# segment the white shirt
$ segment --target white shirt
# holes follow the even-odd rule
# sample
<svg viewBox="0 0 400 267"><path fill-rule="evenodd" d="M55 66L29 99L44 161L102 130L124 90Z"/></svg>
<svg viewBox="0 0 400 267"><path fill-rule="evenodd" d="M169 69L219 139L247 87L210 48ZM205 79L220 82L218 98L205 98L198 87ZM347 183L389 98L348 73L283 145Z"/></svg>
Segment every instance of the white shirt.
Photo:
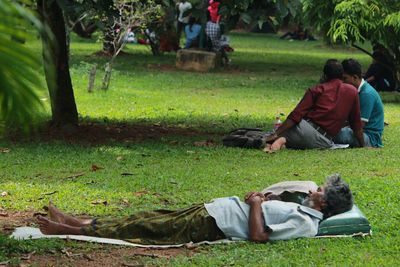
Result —
<svg viewBox="0 0 400 267"><path fill-rule="evenodd" d="M189 21L189 17L188 15L184 17L183 16L184 13L192 8L192 7L191 3L187 2L180 2L178 6L179 14L178 21L184 23L188 23Z"/></svg>
<svg viewBox="0 0 400 267"><path fill-rule="evenodd" d="M302 237L314 237L318 232L318 228L319 222L323 217L322 213L318 211L295 203L278 201L266 201L261 204L266 229L271 229L272 231L269 236L269 240L284 240ZM240 200L237 196L232 197L219 198L210 203L206 203L205 207L207 211L216 221L217 225L225 235L227 237L233 239L249 239L249 226L248 226L250 210L250 206Z"/></svg>

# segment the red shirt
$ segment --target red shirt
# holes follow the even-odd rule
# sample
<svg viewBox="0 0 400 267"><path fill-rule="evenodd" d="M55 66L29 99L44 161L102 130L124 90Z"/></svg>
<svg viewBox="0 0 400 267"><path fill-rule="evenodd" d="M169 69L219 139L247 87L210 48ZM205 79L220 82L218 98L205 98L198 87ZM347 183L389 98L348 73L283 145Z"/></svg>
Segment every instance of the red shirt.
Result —
<svg viewBox="0 0 400 267"><path fill-rule="evenodd" d="M308 89L303 98L293 111L289 114L288 118L298 123L303 119L309 119L321 127L331 136L336 136L342 127L344 127L346 120L354 131L362 129L358 91L354 86L343 83L340 79L335 79L328 82L320 84L310 89Z"/></svg>
<svg viewBox="0 0 400 267"><path fill-rule="evenodd" d="M210 0L210 5L208 6L208 10L210 13L211 21L215 23L218 23L220 19L220 17L222 16L218 15L218 10L220 3L218 2L211 2Z"/></svg>

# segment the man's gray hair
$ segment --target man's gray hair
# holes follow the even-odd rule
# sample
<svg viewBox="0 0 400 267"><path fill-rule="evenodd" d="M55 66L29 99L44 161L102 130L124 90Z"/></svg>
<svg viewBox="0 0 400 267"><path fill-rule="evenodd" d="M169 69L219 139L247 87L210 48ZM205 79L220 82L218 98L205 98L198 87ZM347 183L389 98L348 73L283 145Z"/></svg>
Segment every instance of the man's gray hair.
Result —
<svg viewBox="0 0 400 267"><path fill-rule="evenodd" d="M336 214L342 213L347 211L351 209L353 205L353 196L348 184L342 180L339 174L334 174L327 177L324 189L324 194L323 198L326 204L326 205L322 210L323 214L325 219Z"/></svg>

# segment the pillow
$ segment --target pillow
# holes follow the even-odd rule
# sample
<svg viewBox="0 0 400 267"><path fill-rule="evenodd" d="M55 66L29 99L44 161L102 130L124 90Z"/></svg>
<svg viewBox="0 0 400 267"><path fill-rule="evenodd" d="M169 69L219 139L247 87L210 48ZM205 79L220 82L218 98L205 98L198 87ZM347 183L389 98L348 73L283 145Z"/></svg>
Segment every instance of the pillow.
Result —
<svg viewBox="0 0 400 267"><path fill-rule="evenodd" d="M317 236L336 235L346 235L367 234L367 235L371 234L371 227L368 220L365 216L355 204L350 211L332 216L320 222L319 226L319 230Z"/></svg>

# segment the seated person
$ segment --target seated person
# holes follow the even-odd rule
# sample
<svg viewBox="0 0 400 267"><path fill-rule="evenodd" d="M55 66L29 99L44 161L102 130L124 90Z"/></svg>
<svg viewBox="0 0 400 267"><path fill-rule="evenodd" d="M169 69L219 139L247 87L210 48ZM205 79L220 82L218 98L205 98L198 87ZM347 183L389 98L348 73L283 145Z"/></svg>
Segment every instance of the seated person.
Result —
<svg viewBox="0 0 400 267"><path fill-rule="evenodd" d="M176 33L173 29L171 25L167 24L165 32L160 33L159 42L159 51L162 52L168 52L180 50L178 37Z"/></svg>
<svg viewBox="0 0 400 267"><path fill-rule="evenodd" d="M307 90L302 99L279 128L271 135L266 138L266 143L272 143L271 149L275 151L280 149L285 144L288 148L299 149L330 148L335 144L332 140L340 131L346 121L348 121L358 141L359 146L364 147L364 141L360 113L358 92L354 86L343 83L342 79L343 75L343 66L336 60L328 60L325 65L323 70L324 76L323 82Z"/></svg>
<svg viewBox="0 0 400 267"><path fill-rule="evenodd" d="M312 237L317 234L319 221L330 216L350 210L353 204L353 198L349 186L338 176L331 176L318 190L310 191L302 204L267 199L262 192L251 192L246 195L243 202L237 197L218 198L209 203L195 205L188 208L174 211L162 210L138 212L124 218L79 219L63 213L50 204L49 209L50 220L41 216L37 218L40 229L44 234L59 234L82 235L122 239L136 243L149 244L178 244L190 242L211 241L226 238L246 239L257 242L266 242L270 240L284 240L302 237Z"/></svg>
<svg viewBox="0 0 400 267"><path fill-rule="evenodd" d="M383 53L379 51L374 51L373 56L372 54L373 60L372 64L369 67L365 75L364 74L364 79L373 87L378 91L393 91L396 87L396 83L393 72L390 66L391 65L389 61Z"/></svg>
<svg viewBox="0 0 400 267"><path fill-rule="evenodd" d="M359 95L360 107L364 141L365 145L369 147L383 147L382 138L384 127L384 110L382 101L376 90L366 81L362 78L361 74L362 72L360 63L353 59L347 59L342 62L344 73L343 78L344 82L352 85L358 89ZM352 129L344 127L334 139L334 143L344 144L348 144L352 147L358 147L359 145L358 141L355 137Z"/></svg>
<svg viewBox="0 0 400 267"><path fill-rule="evenodd" d="M207 22L205 31L208 38L211 44L210 50L211 50L215 52L220 52L225 65L226 64L229 64L229 59L225 50L221 42L221 36L222 36L220 24L218 23L212 22L211 20Z"/></svg>
<svg viewBox="0 0 400 267"><path fill-rule="evenodd" d="M201 32L201 26L198 22L194 17L190 17L189 22L185 27L186 43L184 48L186 49L189 48L194 47L198 47L199 37L199 36Z"/></svg>
<svg viewBox="0 0 400 267"><path fill-rule="evenodd" d="M312 41L316 40L309 32L306 28L305 30L301 24L300 25L296 25L293 31L289 31L280 37L280 39L299 40L307 40Z"/></svg>

